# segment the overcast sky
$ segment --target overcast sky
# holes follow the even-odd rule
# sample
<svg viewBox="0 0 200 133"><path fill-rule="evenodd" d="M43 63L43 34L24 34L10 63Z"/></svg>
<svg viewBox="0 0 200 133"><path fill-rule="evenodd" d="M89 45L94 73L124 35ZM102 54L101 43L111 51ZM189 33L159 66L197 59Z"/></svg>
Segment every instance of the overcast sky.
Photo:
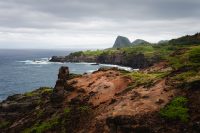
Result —
<svg viewBox="0 0 200 133"><path fill-rule="evenodd" d="M138 38L153 42L174 38L188 34L193 34L200 31L200 0L0 0L0 48L58 48L56 49L65 48L107 48L112 46L115 40L118 35L126 36L132 41Z"/></svg>

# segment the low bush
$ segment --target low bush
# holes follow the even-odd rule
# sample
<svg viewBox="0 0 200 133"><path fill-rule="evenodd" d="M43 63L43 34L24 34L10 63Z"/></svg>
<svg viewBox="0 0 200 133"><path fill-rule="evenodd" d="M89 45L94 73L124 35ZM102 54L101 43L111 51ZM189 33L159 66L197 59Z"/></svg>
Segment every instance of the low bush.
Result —
<svg viewBox="0 0 200 133"><path fill-rule="evenodd" d="M175 98L167 105L167 106L160 110L160 115L165 118L169 120L176 120L178 119L182 121L183 122L187 122L189 117L188 110L189 110L186 106L187 102L188 102L187 98L180 96Z"/></svg>

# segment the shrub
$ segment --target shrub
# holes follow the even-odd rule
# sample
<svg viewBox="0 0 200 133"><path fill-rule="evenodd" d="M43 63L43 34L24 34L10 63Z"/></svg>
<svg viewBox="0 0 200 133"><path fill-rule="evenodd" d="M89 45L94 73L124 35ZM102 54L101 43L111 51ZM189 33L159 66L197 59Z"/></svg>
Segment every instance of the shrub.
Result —
<svg viewBox="0 0 200 133"><path fill-rule="evenodd" d="M188 108L186 106L188 100L184 97L180 96L181 97L177 97L170 102L169 105L168 105L162 109L160 111L160 115L165 118L170 120L174 120L178 119L182 121L183 122L187 122L189 117L188 112Z"/></svg>
<svg viewBox="0 0 200 133"><path fill-rule="evenodd" d="M71 110L69 109L71 108L65 108L64 110L64 114L69 114Z"/></svg>
<svg viewBox="0 0 200 133"><path fill-rule="evenodd" d="M57 116L56 118L54 118L48 121L45 121L39 124L39 123L36 124L32 127L24 130L23 133L43 133L53 128L59 124Z"/></svg>
<svg viewBox="0 0 200 133"><path fill-rule="evenodd" d="M25 96L32 97L32 96L36 96L42 94L46 93L44 94L51 93L53 92L53 88L49 87L40 87L40 88L34 91L25 93Z"/></svg>
<svg viewBox="0 0 200 133"><path fill-rule="evenodd" d="M199 46L197 47L192 48L192 49L189 53L189 60L194 63L200 63L200 47Z"/></svg>
<svg viewBox="0 0 200 133"><path fill-rule="evenodd" d="M79 109L81 112L88 112L90 109L90 107L88 106L80 106Z"/></svg>

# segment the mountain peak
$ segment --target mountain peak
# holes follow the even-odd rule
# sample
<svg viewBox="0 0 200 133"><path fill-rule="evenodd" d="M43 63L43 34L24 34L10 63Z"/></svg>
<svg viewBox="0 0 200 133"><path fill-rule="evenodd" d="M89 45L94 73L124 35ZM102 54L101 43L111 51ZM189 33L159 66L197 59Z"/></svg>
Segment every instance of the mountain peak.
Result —
<svg viewBox="0 0 200 133"><path fill-rule="evenodd" d="M146 41L141 39L137 39L131 43L134 45L143 44L148 44L150 43Z"/></svg>
<svg viewBox="0 0 200 133"><path fill-rule="evenodd" d="M121 36L117 36L117 37L113 46L113 48L116 48L127 47L131 45L131 43L127 37Z"/></svg>

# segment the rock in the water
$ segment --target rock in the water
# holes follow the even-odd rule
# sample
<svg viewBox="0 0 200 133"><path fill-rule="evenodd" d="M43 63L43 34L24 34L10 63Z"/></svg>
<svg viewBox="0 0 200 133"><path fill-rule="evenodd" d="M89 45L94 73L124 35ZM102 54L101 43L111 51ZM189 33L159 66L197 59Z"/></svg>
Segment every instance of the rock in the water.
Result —
<svg viewBox="0 0 200 133"><path fill-rule="evenodd" d="M115 44L114 42L113 48L116 48L127 47L131 45L131 43L128 38L122 36L118 36L116 39Z"/></svg>

